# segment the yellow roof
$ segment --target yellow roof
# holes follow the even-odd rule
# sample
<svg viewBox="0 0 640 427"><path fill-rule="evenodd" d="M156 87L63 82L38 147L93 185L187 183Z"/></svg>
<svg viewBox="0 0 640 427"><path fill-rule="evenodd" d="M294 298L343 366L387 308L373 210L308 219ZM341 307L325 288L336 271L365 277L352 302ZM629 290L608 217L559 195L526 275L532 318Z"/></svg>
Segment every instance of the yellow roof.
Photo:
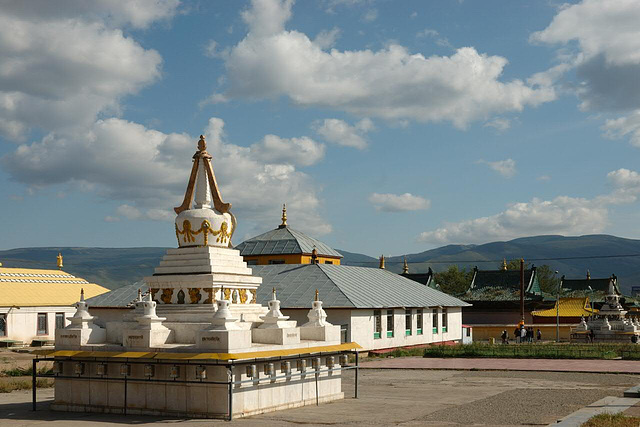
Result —
<svg viewBox="0 0 640 427"><path fill-rule="evenodd" d="M575 317L588 316L592 314L597 314L598 310L594 309L592 313L588 297L584 297L582 298L560 298L560 299L553 308L544 310L533 311L531 314L534 316L543 317L555 317L559 311L559 317Z"/></svg>
<svg viewBox="0 0 640 427"><path fill-rule="evenodd" d="M288 349L260 351L241 353L187 353L155 352L140 352L130 351L118 352L96 351L51 350L35 350L31 353L41 356L56 357L101 358L110 358L127 359L136 358L140 359L183 360L241 360L263 358L294 356L308 354L332 352L354 350L358 350L362 348L358 343L353 342L334 345Z"/></svg>
<svg viewBox="0 0 640 427"><path fill-rule="evenodd" d="M21 268L6 268L0 267L0 307L15 306L70 306L79 300L81 289L85 291L85 298L90 298L108 292L108 289L96 284L90 283L83 279L60 270L25 269Z"/></svg>

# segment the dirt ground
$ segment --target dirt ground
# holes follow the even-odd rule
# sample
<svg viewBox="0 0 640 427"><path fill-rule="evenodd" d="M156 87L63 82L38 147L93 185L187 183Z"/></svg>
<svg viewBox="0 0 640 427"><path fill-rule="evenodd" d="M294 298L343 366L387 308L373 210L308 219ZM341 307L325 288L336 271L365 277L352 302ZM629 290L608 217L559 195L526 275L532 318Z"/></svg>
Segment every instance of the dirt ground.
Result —
<svg viewBox="0 0 640 427"><path fill-rule="evenodd" d="M396 425L408 426L429 425L476 425L487 426L546 425L606 396L621 396L623 391L640 382L639 375L550 372L463 371L365 369L360 372L360 399L353 399L353 371L347 371L343 382L344 400L318 406L310 406L235 420L231 423L211 420L182 420L151 417L66 413L51 412L47 408L53 397L53 389L38 389L39 403L37 412L31 412L31 391L19 391L0 395L0 426L36 426L45 422L52 426L120 426L130 424L145 426L157 423L170 423L182 426L207 426L217 423L233 426L265 426L328 425L342 426L361 425L379 426Z"/></svg>

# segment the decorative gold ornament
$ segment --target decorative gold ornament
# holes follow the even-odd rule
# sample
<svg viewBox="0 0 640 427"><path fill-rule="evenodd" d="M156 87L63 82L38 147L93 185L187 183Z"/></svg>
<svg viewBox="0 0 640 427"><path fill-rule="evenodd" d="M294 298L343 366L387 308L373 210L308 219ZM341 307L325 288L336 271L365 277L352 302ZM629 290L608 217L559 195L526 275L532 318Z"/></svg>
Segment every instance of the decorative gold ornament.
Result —
<svg viewBox="0 0 640 427"><path fill-rule="evenodd" d="M316 302L319 301L319 292L317 288L315 291L315 300Z"/></svg>
<svg viewBox="0 0 640 427"><path fill-rule="evenodd" d="M191 304L197 304L201 299L200 288L188 288L189 295Z"/></svg>
<svg viewBox="0 0 640 427"><path fill-rule="evenodd" d="M155 300L155 297L157 293L159 290L159 288L150 288L151 296L152 296L152 300L156 301Z"/></svg>
<svg viewBox="0 0 640 427"><path fill-rule="evenodd" d="M171 304L171 301L173 293L173 289L169 288L167 289L162 289L161 299L163 303L167 304Z"/></svg>
<svg viewBox="0 0 640 427"><path fill-rule="evenodd" d="M219 230L212 230L210 222L205 219L198 230L194 231L189 220L183 220L183 228L181 231L176 224L176 235L179 241L180 235L184 235L183 240L186 243L191 243L195 242L195 236L203 233L204 246L208 245L208 234L212 234L213 236L217 236L216 243L226 243L231 237L232 233L229 232L229 227L226 221L222 223Z"/></svg>
<svg viewBox="0 0 640 427"><path fill-rule="evenodd" d="M257 290L255 289L251 289L250 291L252 295L252 301L251 299L250 303L253 304L257 303Z"/></svg>
<svg viewBox="0 0 640 427"><path fill-rule="evenodd" d="M508 267L507 266L506 258L503 258L502 271L507 271Z"/></svg>
<svg viewBox="0 0 640 427"><path fill-rule="evenodd" d="M379 260L379 268L381 269L385 269L385 258L382 254Z"/></svg>
<svg viewBox="0 0 640 427"><path fill-rule="evenodd" d="M60 252L57 256L57 267L60 269L64 268L63 267L63 257Z"/></svg>
<svg viewBox="0 0 640 427"><path fill-rule="evenodd" d="M286 204L283 204L282 215L282 222L280 226L281 228L287 226L287 219L286 208Z"/></svg>
<svg viewBox="0 0 640 427"><path fill-rule="evenodd" d="M228 288L223 290L224 299L226 300L230 300L231 289Z"/></svg>
<svg viewBox="0 0 640 427"><path fill-rule="evenodd" d="M239 290L240 298L240 302L241 304L245 304L246 303L248 298L247 295L247 290L245 289L241 289Z"/></svg>
<svg viewBox="0 0 640 427"><path fill-rule="evenodd" d="M406 257L404 257L403 272L403 274L408 274L409 270L407 261Z"/></svg>
<svg viewBox="0 0 640 427"><path fill-rule="evenodd" d="M207 298L204 300L203 304L212 304L215 302L215 298L214 289L212 288L204 288L203 290L208 294Z"/></svg>

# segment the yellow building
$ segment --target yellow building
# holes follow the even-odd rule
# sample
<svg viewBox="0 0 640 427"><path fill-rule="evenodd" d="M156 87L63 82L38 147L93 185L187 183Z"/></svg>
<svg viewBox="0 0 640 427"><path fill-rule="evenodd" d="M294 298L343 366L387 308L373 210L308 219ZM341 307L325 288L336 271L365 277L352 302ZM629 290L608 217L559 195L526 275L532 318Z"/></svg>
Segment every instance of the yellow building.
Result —
<svg viewBox="0 0 640 427"><path fill-rule="evenodd" d="M85 297L88 298L108 292L108 289L60 270L49 270L0 267L0 344L8 345L35 344L48 342L53 340L55 336L55 329L66 326L68 322L66 318L73 315L75 311L74 304L79 300L81 291L84 290ZM58 259L58 265L62 266L61 255Z"/></svg>
<svg viewBox="0 0 640 427"><path fill-rule="evenodd" d="M324 243L296 230L290 228L287 223L286 208L283 206L282 223L275 229L245 241L236 247L249 265L290 264L334 264L339 265L342 255Z"/></svg>

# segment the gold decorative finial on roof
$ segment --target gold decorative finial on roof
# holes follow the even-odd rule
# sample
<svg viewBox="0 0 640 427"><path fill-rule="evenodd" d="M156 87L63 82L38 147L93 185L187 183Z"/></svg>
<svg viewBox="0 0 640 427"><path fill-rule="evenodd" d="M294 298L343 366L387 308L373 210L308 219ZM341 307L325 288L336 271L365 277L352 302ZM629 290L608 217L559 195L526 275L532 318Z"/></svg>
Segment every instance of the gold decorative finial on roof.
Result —
<svg viewBox="0 0 640 427"><path fill-rule="evenodd" d="M64 268L63 267L63 257L60 252L57 256L57 267L60 269Z"/></svg>
<svg viewBox="0 0 640 427"><path fill-rule="evenodd" d="M408 274L409 271L408 266L407 260L405 256L404 258L403 273L404 274Z"/></svg>
<svg viewBox="0 0 640 427"><path fill-rule="evenodd" d="M590 272L591 271L587 270L587 280L590 280L591 279Z"/></svg>
<svg viewBox="0 0 640 427"><path fill-rule="evenodd" d="M286 204L283 204L282 213L282 222L280 226L281 227L286 227L287 225L287 217Z"/></svg>
<svg viewBox="0 0 640 427"><path fill-rule="evenodd" d="M385 269L385 259L384 255L381 255L380 259L378 260L380 260L379 267L381 269Z"/></svg>
<svg viewBox="0 0 640 427"><path fill-rule="evenodd" d="M506 258L503 258L502 269L502 271L506 271L508 269L507 264Z"/></svg>
<svg viewBox="0 0 640 427"><path fill-rule="evenodd" d="M315 291L315 300L316 302L319 301L319 292L317 288Z"/></svg>
<svg viewBox="0 0 640 427"><path fill-rule="evenodd" d="M198 142L198 150L202 152L206 151L206 141L204 136L202 135L200 135L200 139Z"/></svg>

